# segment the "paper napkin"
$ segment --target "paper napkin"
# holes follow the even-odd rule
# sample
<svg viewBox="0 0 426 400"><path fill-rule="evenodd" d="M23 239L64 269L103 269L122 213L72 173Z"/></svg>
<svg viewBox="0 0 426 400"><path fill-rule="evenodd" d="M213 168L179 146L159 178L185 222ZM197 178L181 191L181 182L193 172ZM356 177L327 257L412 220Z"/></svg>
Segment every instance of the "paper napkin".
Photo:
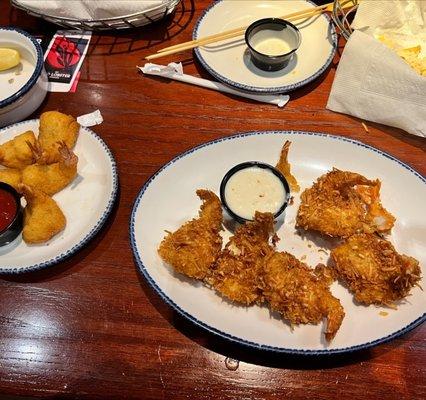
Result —
<svg viewBox="0 0 426 400"><path fill-rule="evenodd" d="M346 45L336 73L327 107L334 111L348 114L367 120L399 128L415 135L426 137L426 78L421 76L394 51L380 42L377 37L385 33L392 35L403 45L420 45L423 53L426 49L422 47L426 25L426 2L409 0L385 1L372 1L364 0L360 5L353 26L356 30L351 36Z"/></svg>

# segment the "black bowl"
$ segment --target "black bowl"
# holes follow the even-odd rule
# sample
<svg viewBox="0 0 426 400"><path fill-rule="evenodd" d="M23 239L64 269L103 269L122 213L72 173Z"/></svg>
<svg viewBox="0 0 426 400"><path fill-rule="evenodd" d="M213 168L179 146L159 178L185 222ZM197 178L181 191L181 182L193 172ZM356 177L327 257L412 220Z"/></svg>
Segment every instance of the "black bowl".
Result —
<svg viewBox="0 0 426 400"><path fill-rule="evenodd" d="M281 172L274 167L266 163L255 161L248 161L239 164L230 169L225 175L221 182L220 189L220 196L222 204L224 208L231 217L240 223L244 223L251 220L242 217L235 213L229 206L226 200L225 192L225 188L230 178L237 172L241 170L246 168L255 167L269 170L276 176L277 176L283 185L286 192L286 196L282 205L279 209L274 215L274 218L276 218L283 213L288 204L290 197L290 188L288 183L286 179Z"/></svg>
<svg viewBox="0 0 426 400"><path fill-rule="evenodd" d="M0 189L9 193L12 194L16 202L17 210L16 214L13 219L7 227L0 232L0 246L6 245L12 242L21 232L23 228L23 209L21 205L21 195L11 186L5 183L0 182Z"/></svg>
<svg viewBox="0 0 426 400"><path fill-rule="evenodd" d="M277 18L264 18L253 23L248 27L245 33L245 40L250 52L251 58L254 65L263 70L268 71L276 71L285 68L301 44L301 35L299 29L294 25L288 21ZM263 53L255 49L256 45L256 35L262 30L268 30L275 31L281 36L285 36L286 40L292 50L283 54L273 55Z"/></svg>

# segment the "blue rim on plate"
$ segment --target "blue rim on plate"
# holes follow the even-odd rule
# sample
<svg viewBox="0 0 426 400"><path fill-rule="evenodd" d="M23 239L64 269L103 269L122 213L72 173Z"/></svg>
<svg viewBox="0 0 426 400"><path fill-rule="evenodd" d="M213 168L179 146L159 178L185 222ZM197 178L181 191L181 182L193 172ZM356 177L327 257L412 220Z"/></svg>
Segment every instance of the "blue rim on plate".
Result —
<svg viewBox="0 0 426 400"><path fill-rule="evenodd" d="M5 99L0 102L0 108L6 107L25 94L32 88L37 81L40 75L44 65L43 54L41 46L33 37L26 32L18 28L12 27L0 27L0 31L14 31L24 36L30 40L35 47L37 55L36 65L33 73L30 78L25 84L22 88L12 95Z"/></svg>
<svg viewBox="0 0 426 400"><path fill-rule="evenodd" d="M97 234L105 223L113 208L118 192L118 177L117 166L113 155L111 151L104 141L94 132L86 127L82 127L98 141L103 148L111 163L112 173L112 189L108 203L102 215L96 224L82 240L70 249L63 253L47 261L22 268L16 267L5 267L0 269L0 275L20 274L37 271L54 265L65 260L73 255L89 243L92 238ZM9 128L32 122L40 121L37 118L32 120L28 120L10 125L0 130L0 135L6 130L11 129Z"/></svg>
<svg viewBox="0 0 426 400"><path fill-rule="evenodd" d="M302 87L318 78L324 73L331 63L337 50L338 41L338 37L331 19L324 13L320 16L326 19L329 25L330 35L332 42L332 49L329 56L323 66L311 76L297 83L272 88L252 86L236 82L220 74L210 67L202 55L198 47L194 48L194 51L199 61L206 70L214 77L225 84L243 91L267 94L274 94L287 93ZM206 9L196 23L193 32L192 39L196 41L198 34L198 30L203 20L211 9L224 0L217 0ZM316 7L317 6L312 0L305 0L306 2L311 4Z"/></svg>
<svg viewBox="0 0 426 400"><path fill-rule="evenodd" d="M313 356L330 355L349 353L370 348L379 344L383 344L408 332L423 323L426 319L426 312L421 316L406 326L385 337L358 345L343 348L326 350L314 350L292 349L260 344L237 337L217 329L199 320L181 308L171 299L164 293L151 277L141 259L141 254L136 245L135 228L135 218L139 205L146 190L159 174L180 159L185 157L200 149L222 142L248 136L277 134L281 135L286 134L319 136L342 141L348 142L379 154L397 163L412 173L426 185L426 178L409 166L391 155L378 149L353 139L323 133L303 131L251 131L207 142L180 154L167 163L154 174L149 179L144 185L137 196L134 203L130 219L129 231L131 246L136 264L139 271L144 277L151 287L168 305L182 316L201 328L226 340L252 349L284 354Z"/></svg>

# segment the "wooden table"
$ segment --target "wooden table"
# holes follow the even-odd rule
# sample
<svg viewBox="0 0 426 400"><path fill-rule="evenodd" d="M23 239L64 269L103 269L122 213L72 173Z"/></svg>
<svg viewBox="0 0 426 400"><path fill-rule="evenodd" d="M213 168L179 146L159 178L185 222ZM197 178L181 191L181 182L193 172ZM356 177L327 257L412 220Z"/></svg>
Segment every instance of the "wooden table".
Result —
<svg viewBox="0 0 426 400"><path fill-rule="evenodd" d="M407 163L421 173L426 175L425 140L388 127L368 123L369 133L364 130L360 120L326 110L325 106L333 80L338 56L329 70L317 81L292 94L290 103L284 109L240 99L180 83L141 77L134 67L143 62L142 58L162 46L189 40L195 22L210 0L184 1L174 16L154 26L117 34L94 35L76 93L51 93L33 118L46 110L57 109L76 116L100 108L106 121L95 128L112 150L118 163L121 191L114 212L100 234L83 250L66 262L41 272L22 276L0 277L0 393L10 396L31 396L48 398L227 399L334 399L426 399L426 326L422 326L400 338L369 350L345 356L325 359L309 359L260 353L229 345L186 322L164 304L137 273L129 244L128 223L133 202L140 188L157 169L176 155L198 144L242 131L276 129L289 129L325 132L357 139L387 152ZM56 27L16 11L9 13L8 1L1 0L0 24L19 26L49 40ZM184 58L186 72L209 78L189 52L182 56L160 60L164 63ZM227 369L224 361L228 357L240 360L238 370Z"/></svg>

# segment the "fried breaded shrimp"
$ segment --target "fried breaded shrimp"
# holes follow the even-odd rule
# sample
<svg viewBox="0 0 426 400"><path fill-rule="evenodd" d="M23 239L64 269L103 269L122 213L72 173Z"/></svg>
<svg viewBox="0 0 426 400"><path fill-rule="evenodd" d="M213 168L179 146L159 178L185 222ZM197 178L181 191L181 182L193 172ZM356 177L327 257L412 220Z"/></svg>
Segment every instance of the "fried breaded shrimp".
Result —
<svg viewBox="0 0 426 400"><path fill-rule="evenodd" d="M304 324L318 324L323 318L327 318L327 327L324 333L327 340L329 341L334 337L340 326L345 314L342 306L339 300L332 295L326 282L316 277L310 268L292 255L285 252L280 253L276 252L270 255L266 260L264 266L264 278L265 284L264 295L265 299L270 305L271 309L278 312L293 325Z"/></svg>
<svg viewBox="0 0 426 400"><path fill-rule="evenodd" d="M357 301L366 304L391 305L395 302L404 298L408 295L412 287L417 284L420 279L421 271L417 260L409 256L398 254L391 243L374 234L358 234L352 236L339 246L332 250L331 256L335 264L335 269L339 277L354 295Z"/></svg>
<svg viewBox="0 0 426 400"><path fill-rule="evenodd" d="M288 161L288 156L289 150L291 143L290 141L286 141L283 146L281 152L280 158L276 166L276 167L284 176L289 184L291 190L295 192L300 192L300 187L297 182L296 178L291 174L291 169L290 165Z"/></svg>
<svg viewBox="0 0 426 400"><path fill-rule="evenodd" d="M393 226L395 218L381 206L379 194L380 184L379 180L372 181L356 173L335 169L320 177L311 188L305 190L301 195L301 201L296 220L296 226L308 230L315 230L332 237L347 237L357 233L364 232L368 233L389 231Z"/></svg>
<svg viewBox="0 0 426 400"><path fill-rule="evenodd" d="M21 183L22 178L22 174L21 170L17 169L10 168L6 168L4 169L0 169L0 182L3 182L8 184L17 189L19 184Z"/></svg>
<svg viewBox="0 0 426 400"><path fill-rule="evenodd" d="M77 139L80 126L72 116L61 113L57 111L49 111L41 114L40 119L39 133L38 140L43 151L43 155L38 162L48 164L60 161L61 158L59 142L64 142L69 149L73 149Z"/></svg>
<svg viewBox="0 0 426 400"><path fill-rule="evenodd" d="M28 142L35 145L36 139L33 131L27 131L6 142L0 146L0 164L10 168L22 169L29 165L33 164L35 162L33 153L28 145Z"/></svg>
<svg viewBox="0 0 426 400"><path fill-rule="evenodd" d="M24 219L23 238L26 243L30 244L34 244L46 242L65 228L66 223L66 219L63 213L55 201L43 192L35 188L22 184L19 185L19 190L24 196L27 202L27 204L24 210Z"/></svg>
<svg viewBox="0 0 426 400"><path fill-rule="evenodd" d="M206 283L223 295L233 301L247 305L262 301L262 266L265 256L272 252L273 250L269 243L269 239L274 232L274 226L273 215L270 213L262 213L256 212L254 221L248 222L237 228L234 236L232 236L206 278Z"/></svg>
<svg viewBox="0 0 426 400"><path fill-rule="evenodd" d="M61 159L59 162L47 165L34 164L27 167L22 171L22 181L24 184L29 185L42 190L48 195L52 195L60 191L73 181L77 174L77 169L78 157L62 142L59 148Z"/></svg>
<svg viewBox="0 0 426 400"><path fill-rule="evenodd" d="M197 190L197 194L203 202L199 212L199 217L187 222L176 231L172 233L168 233L159 246L158 252L161 258L179 272L189 277L199 279L203 279L209 269L215 261L221 251L222 243L222 239L219 233L222 228L222 207L219 199L213 192L206 190Z"/></svg>

